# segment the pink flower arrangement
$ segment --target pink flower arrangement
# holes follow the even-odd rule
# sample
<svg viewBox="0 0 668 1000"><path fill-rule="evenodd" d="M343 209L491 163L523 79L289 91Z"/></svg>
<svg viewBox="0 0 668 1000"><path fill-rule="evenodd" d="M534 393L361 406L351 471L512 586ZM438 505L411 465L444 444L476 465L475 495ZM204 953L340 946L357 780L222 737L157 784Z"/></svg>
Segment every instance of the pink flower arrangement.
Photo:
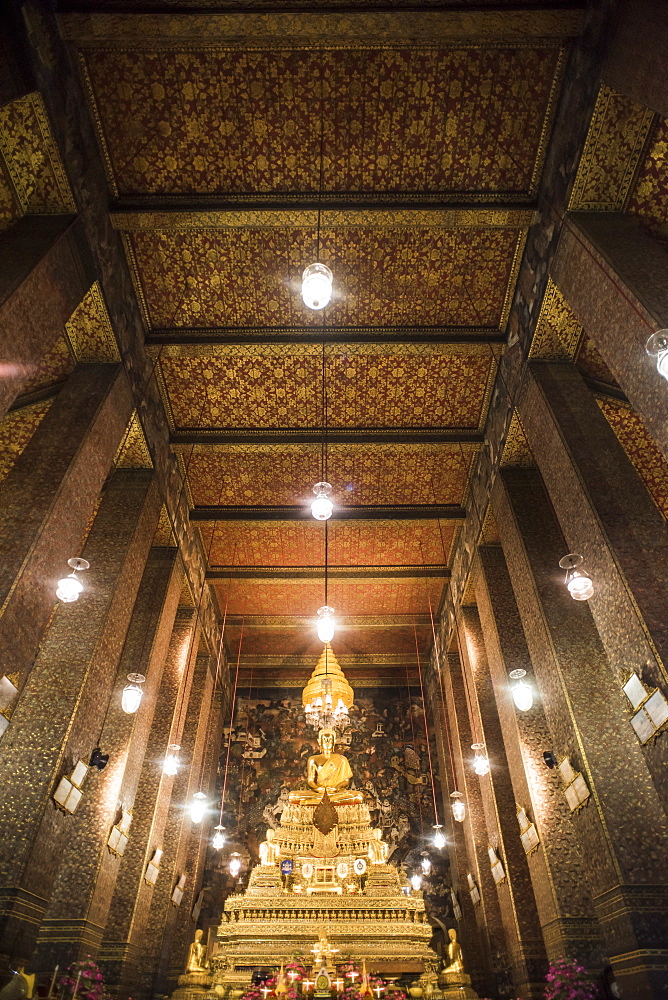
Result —
<svg viewBox="0 0 668 1000"><path fill-rule="evenodd" d="M104 979L98 965L88 955L86 960L73 962L68 968L65 973L58 981L63 990L64 997L73 997L76 989L77 998L84 1000L103 1000L105 995L104 986Z"/></svg>
<svg viewBox="0 0 668 1000"><path fill-rule="evenodd" d="M584 968L575 961L562 959L550 964L546 979L547 985L545 993L545 1000L597 1000L600 996L599 990L591 981Z"/></svg>

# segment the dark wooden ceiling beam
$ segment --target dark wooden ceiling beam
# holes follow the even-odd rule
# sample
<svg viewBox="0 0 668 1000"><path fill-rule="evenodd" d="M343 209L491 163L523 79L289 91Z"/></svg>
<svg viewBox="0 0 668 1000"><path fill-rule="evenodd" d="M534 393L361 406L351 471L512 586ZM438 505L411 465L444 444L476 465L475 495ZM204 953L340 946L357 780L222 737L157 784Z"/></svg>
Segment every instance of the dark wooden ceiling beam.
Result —
<svg viewBox="0 0 668 1000"><path fill-rule="evenodd" d="M240 193L230 192L219 195L145 194L119 197L111 205L112 218L117 228L124 228L125 215L132 217L128 221L137 222L136 216L166 215L183 224L187 215L198 217L204 229L212 226L211 214L237 213L242 209L265 213L291 213L296 210L336 214L333 219L323 218L328 227L341 225L341 212L361 213L414 212L434 213L435 218L443 213L452 213L458 219L471 226L478 218L489 223L502 219L508 224L516 215L518 224L522 225L536 206L535 197L515 192L484 193L478 196L470 192L408 191L348 191L324 192L320 197L317 191L297 192ZM237 220L237 226L248 227L252 222L244 217Z"/></svg>
<svg viewBox="0 0 668 1000"><path fill-rule="evenodd" d="M172 356L176 350L187 349L190 357L200 347L203 354L211 353L210 348L221 347L238 347L251 349L260 345L297 345L301 346L375 344L443 344L456 346L473 344L504 345L506 340L505 332L495 328L429 327L321 327L317 329L289 326L272 328L206 327L154 328L147 334L146 345L151 355L167 353Z"/></svg>
<svg viewBox="0 0 668 1000"><path fill-rule="evenodd" d="M439 504L417 505L363 505L335 506L331 520L462 520L466 518L466 509L457 504ZM190 522L237 521L290 521L313 520L309 506L298 505L282 506L225 506L197 506L190 511Z"/></svg>
<svg viewBox="0 0 668 1000"><path fill-rule="evenodd" d="M324 566L216 566L208 569L206 579L210 581L237 580L268 582L273 581L280 582L310 580L323 580ZM385 579L449 578L450 573L446 565L407 565L400 566L327 566L328 580Z"/></svg>
<svg viewBox="0 0 668 1000"><path fill-rule="evenodd" d="M184 430L171 433L170 444L178 451L186 450L194 445L198 446L286 444L322 444L324 433L322 429L288 428L258 431L239 428L214 430ZM327 430L327 443L332 444L347 444L351 445L396 443L407 444L438 443L480 445L484 439L482 433L471 431L462 431L445 428L335 428Z"/></svg>

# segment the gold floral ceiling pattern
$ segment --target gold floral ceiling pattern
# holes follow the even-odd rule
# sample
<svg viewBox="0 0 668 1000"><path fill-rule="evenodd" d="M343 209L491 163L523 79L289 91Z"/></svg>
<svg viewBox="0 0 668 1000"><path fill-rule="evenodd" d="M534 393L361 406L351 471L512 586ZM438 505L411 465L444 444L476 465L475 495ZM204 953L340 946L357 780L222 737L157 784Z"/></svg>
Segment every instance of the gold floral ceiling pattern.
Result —
<svg viewBox="0 0 668 1000"><path fill-rule="evenodd" d="M374 444L338 444L328 446L327 476L333 487L332 498L339 504L457 504L463 501L471 462L476 446L453 443ZM198 446L184 450L182 460L187 473L193 500L196 506L229 505L263 505L272 506L309 504L313 498L310 487L322 477L321 449L318 444L276 445Z"/></svg>
<svg viewBox="0 0 668 1000"><path fill-rule="evenodd" d="M325 315L306 309L300 297L302 269L316 256L316 230L294 228L258 229L248 228L176 232L131 232L126 238L149 327L259 327L302 326L309 329L324 324L348 327L407 326L501 327L508 305L509 287L525 237L525 230L472 228L413 230L408 227L377 229L361 227L322 232L320 258L334 271L334 295Z"/></svg>
<svg viewBox="0 0 668 1000"><path fill-rule="evenodd" d="M96 50L86 54L86 70L115 194L335 191L480 191L488 195L533 194L541 163L560 51L553 43L513 48L436 48L356 47L314 51L307 49L150 52ZM324 167L320 177L321 141Z"/></svg>
<svg viewBox="0 0 668 1000"><path fill-rule="evenodd" d="M332 566L366 566L375 567L405 565L421 567L427 565L442 565L446 563L454 531L452 522L410 520L402 521L359 521L349 522L332 520L328 526L328 558ZM324 524L311 520L300 522L218 522L214 525L200 525L203 544L210 566L251 566L322 567L324 560Z"/></svg>
<svg viewBox="0 0 668 1000"><path fill-rule="evenodd" d="M365 352L352 348L344 353L331 351L326 355L324 377L327 396L327 421L329 427L447 427L480 430L496 360L486 344L402 350L398 347ZM324 423L322 384L322 351L314 350L307 354L295 348L293 352L269 348L222 356L202 357L163 357L160 363L172 424L175 429L323 427Z"/></svg>

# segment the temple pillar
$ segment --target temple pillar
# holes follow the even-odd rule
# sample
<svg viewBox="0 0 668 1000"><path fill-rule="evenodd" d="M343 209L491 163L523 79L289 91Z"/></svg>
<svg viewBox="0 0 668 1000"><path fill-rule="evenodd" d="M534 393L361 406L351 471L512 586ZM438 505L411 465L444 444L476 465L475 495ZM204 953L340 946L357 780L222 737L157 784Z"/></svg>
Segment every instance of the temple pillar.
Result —
<svg viewBox="0 0 668 1000"><path fill-rule="evenodd" d="M566 540L565 551L582 553L586 559L585 567L594 580L594 594L587 604L599 632L618 690L633 669L643 671L643 679L652 686L668 683L668 627L665 614L665 595L668 590L668 526L577 369L568 362L530 362L520 407L522 424ZM660 742L636 751L643 755L666 808L668 803L665 749Z"/></svg>
<svg viewBox="0 0 668 1000"><path fill-rule="evenodd" d="M478 930L475 908L469 894L466 875L472 869L468 859L464 825L454 821L451 806L450 792L456 788L455 754L449 731L450 724L446 708L441 665L437 662L435 670L428 675L426 684L427 696L427 709L431 717L430 730L435 742L442 797L440 817L446 839L453 888L461 913L460 919L455 918L459 939L465 954L466 969L482 992L490 992L482 986L491 979L491 961L486 939L481 939ZM444 945L448 945L445 937Z"/></svg>
<svg viewBox="0 0 668 1000"><path fill-rule="evenodd" d="M122 999L133 992L140 968L146 973L146 943L147 925L154 889L144 878L147 864L156 848L162 848L165 827L175 779L164 773L162 766L170 743L181 745L184 720L183 705L187 704L193 676L192 670L187 669L197 655L198 634L195 629L195 611L191 608L179 608L170 638L150 732L135 798L130 839L114 886L100 958L104 969L106 981Z"/></svg>
<svg viewBox="0 0 668 1000"><path fill-rule="evenodd" d="M94 508L132 413L132 399L127 379L120 364L88 364L79 366L65 384L0 487L0 657L3 673L9 674L20 691L33 664L41 638L53 612L57 580L69 572L66 559L78 555ZM0 760L6 752L6 736L0 744Z"/></svg>
<svg viewBox="0 0 668 1000"><path fill-rule="evenodd" d="M567 217L551 269L551 277L579 320L632 405L641 417L666 458L668 458L668 409L666 405L667 383L656 369L655 359L646 354L646 342L651 333L668 326L668 252L635 218L617 213L575 213Z"/></svg>
<svg viewBox="0 0 668 1000"><path fill-rule="evenodd" d="M63 966L86 955L97 955L121 861L106 846L112 827L121 817L121 809L132 810L149 734L169 640L181 591L182 571L176 564L176 549L155 547L149 554L122 653L99 743L110 758L108 765L77 811L76 822L65 846L51 899L38 936L36 968L45 973L59 963ZM121 709L121 696L130 672L143 673L146 678L142 702L136 714L128 715Z"/></svg>
<svg viewBox="0 0 668 1000"><path fill-rule="evenodd" d="M489 846L493 848L504 868L504 878L495 885L506 944L503 954L509 965L508 971L517 994L523 997L543 997L547 960L528 868L528 860L520 840L514 795L478 610L474 605L461 608L460 642L463 666L467 672L471 711L476 717L476 727L482 737L490 763L490 774L478 778Z"/></svg>
<svg viewBox="0 0 668 1000"><path fill-rule="evenodd" d="M507 469L498 474L493 493L494 512L552 738L551 750L560 758L567 757L574 769L582 774L591 797L571 816L583 856L589 860L585 870L608 957L620 984L621 993L642 1000L661 997L665 978L663 970L668 955L666 866L668 822L630 721L629 705L610 663L586 602L573 601L555 567L566 546L540 476L535 470ZM560 782L559 771L554 771L554 781Z"/></svg>
<svg viewBox="0 0 668 1000"><path fill-rule="evenodd" d="M633 3L621 3L616 6L616 20L602 71L603 81L615 90L652 109L664 117L668 116L668 88L665 71L665 56L668 49L668 22L664 0L633 0Z"/></svg>
<svg viewBox="0 0 668 1000"><path fill-rule="evenodd" d="M182 735L179 772L173 780L172 793L160 846L164 851L160 875L153 891L144 940L142 961L132 996L147 997L154 993L163 995L167 993L168 976L173 954L182 956L184 963L186 949L195 928L186 902L192 898L194 871L187 869L190 837L199 838L199 831L191 821L190 806L194 793L200 790L202 760L208 725L213 679L209 668L211 656L206 653L191 657L189 668L192 675L187 703L183 705ZM172 901L173 890L182 875L186 876L185 888L190 891L177 908ZM183 937L176 941L177 920ZM185 907L182 921L178 921L180 908Z"/></svg>
<svg viewBox="0 0 668 1000"><path fill-rule="evenodd" d="M445 668L442 672L444 697L448 710L450 731L452 739L456 789L462 793L466 808L465 822L455 824L462 828L464 842L466 846L466 869L460 889L460 895L467 894L473 905L478 940L483 943L483 982L473 981L474 988L480 993L495 992L497 987L498 958L503 952L505 942L497 895L489 864L487 834L478 777L472 772L470 764L472 757L471 745L473 738L460 654L454 652L448 654ZM473 877L481 899L474 902L468 881L468 875ZM476 962L471 962L472 978ZM470 954L467 948L465 958Z"/></svg>
<svg viewBox="0 0 668 1000"><path fill-rule="evenodd" d="M30 215L20 219L8 230L0 235L0 355L3 367L0 382L0 418L5 414L25 383L64 330L66 323L95 279L85 273L79 249L83 239L80 221L64 215Z"/></svg>
<svg viewBox="0 0 668 1000"><path fill-rule="evenodd" d="M159 514L159 501L152 471L117 471L109 480L83 552L92 565L83 594L75 604L56 604L50 624L0 747L0 812L3 818L3 843L12 847L0 854L0 955L14 962L29 961L68 838L76 837L78 816L67 815L56 807L52 795L61 777L70 773L79 759L87 764L103 730L111 692L139 584ZM98 783L104 783L104 774L91 769L84 782L84 801L96 795ZM79 859L83 872L88 862L85 848Z"/></svg>
<svg viewBox="0 0 668 1000"><path fill-rule="evenodd" d="M603 963L602 936L589 891L584 861L561 787L554 775L543 763L542 753L552 747L552 738L546 719L541 695L532 672L532 664L502 549L497 545L484 545L479 550L479 571L476 577L475 593L511 786L503 791L506 807L511 807L512 815L507 816L505 851L524 854L515 813L517 806L527 808L537 828L542 848L525 857L532 888L532 899L524 880L511 879L514 906L524 920L526 908L536 910L548 959L553 961L565 955L575 956L586 968L599 969ZM527 669L527 680L534 689L534 703L529 711L521 712L515 708L508 678L509 671L517 668Z"/></svg>

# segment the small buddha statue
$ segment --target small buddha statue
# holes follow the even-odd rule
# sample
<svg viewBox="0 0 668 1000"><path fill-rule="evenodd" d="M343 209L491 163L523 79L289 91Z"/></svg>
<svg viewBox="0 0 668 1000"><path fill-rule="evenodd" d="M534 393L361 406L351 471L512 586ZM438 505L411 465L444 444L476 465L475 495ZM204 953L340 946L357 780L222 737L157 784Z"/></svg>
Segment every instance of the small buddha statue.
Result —
<svg viewBox="0 0 668 1000"><path fill-rule="evenodd" d="M194 939L190 946L188 953L186 967L186 973L202 973L208 971L208 964L206 961L206 950L202 942L203 930L196 930Z"/></svg>
<svg viewBox="0 0 668 1000"><path fill-rule="evenodd" d="M447 951L448 957L448 963L443 971L451 973L457 972L464 973L463 953L460 945L457 939L457 934L456 929L452 928L448 930L449 943Z"/></svg>
<svg viewBox="0 0 668 1000"><path fill-rule="evenodd" d="M268 829L266 835L266 840L259 845L259 851L261 864L271 866L276 863L280 855L280 850L279 845L275 843L275 831L272 829Z"/></svg>
<svg viewBox="0 0 668 1000"><path fill-rule="evenodd" d="M368 842L368 854L371 864L385 864L387 860L389 849L389 845L381 839L382 835L381 829L377 828L373 830L373 839Z"/></svg>
<svg viewBox="0 0 668 1000"><path fill-rule="evenodd" d="M318 741L321 752L308 758L307 765L307 783L311 791L299 790L290 794L290 802L306 805L317 804L322 800L325 790L333 803L348 804L360 803L364 800L361 792L349 790L348 786L353 775L347 757L334 752L336 735L334 729L322 729L318 734Z"/></svg>

